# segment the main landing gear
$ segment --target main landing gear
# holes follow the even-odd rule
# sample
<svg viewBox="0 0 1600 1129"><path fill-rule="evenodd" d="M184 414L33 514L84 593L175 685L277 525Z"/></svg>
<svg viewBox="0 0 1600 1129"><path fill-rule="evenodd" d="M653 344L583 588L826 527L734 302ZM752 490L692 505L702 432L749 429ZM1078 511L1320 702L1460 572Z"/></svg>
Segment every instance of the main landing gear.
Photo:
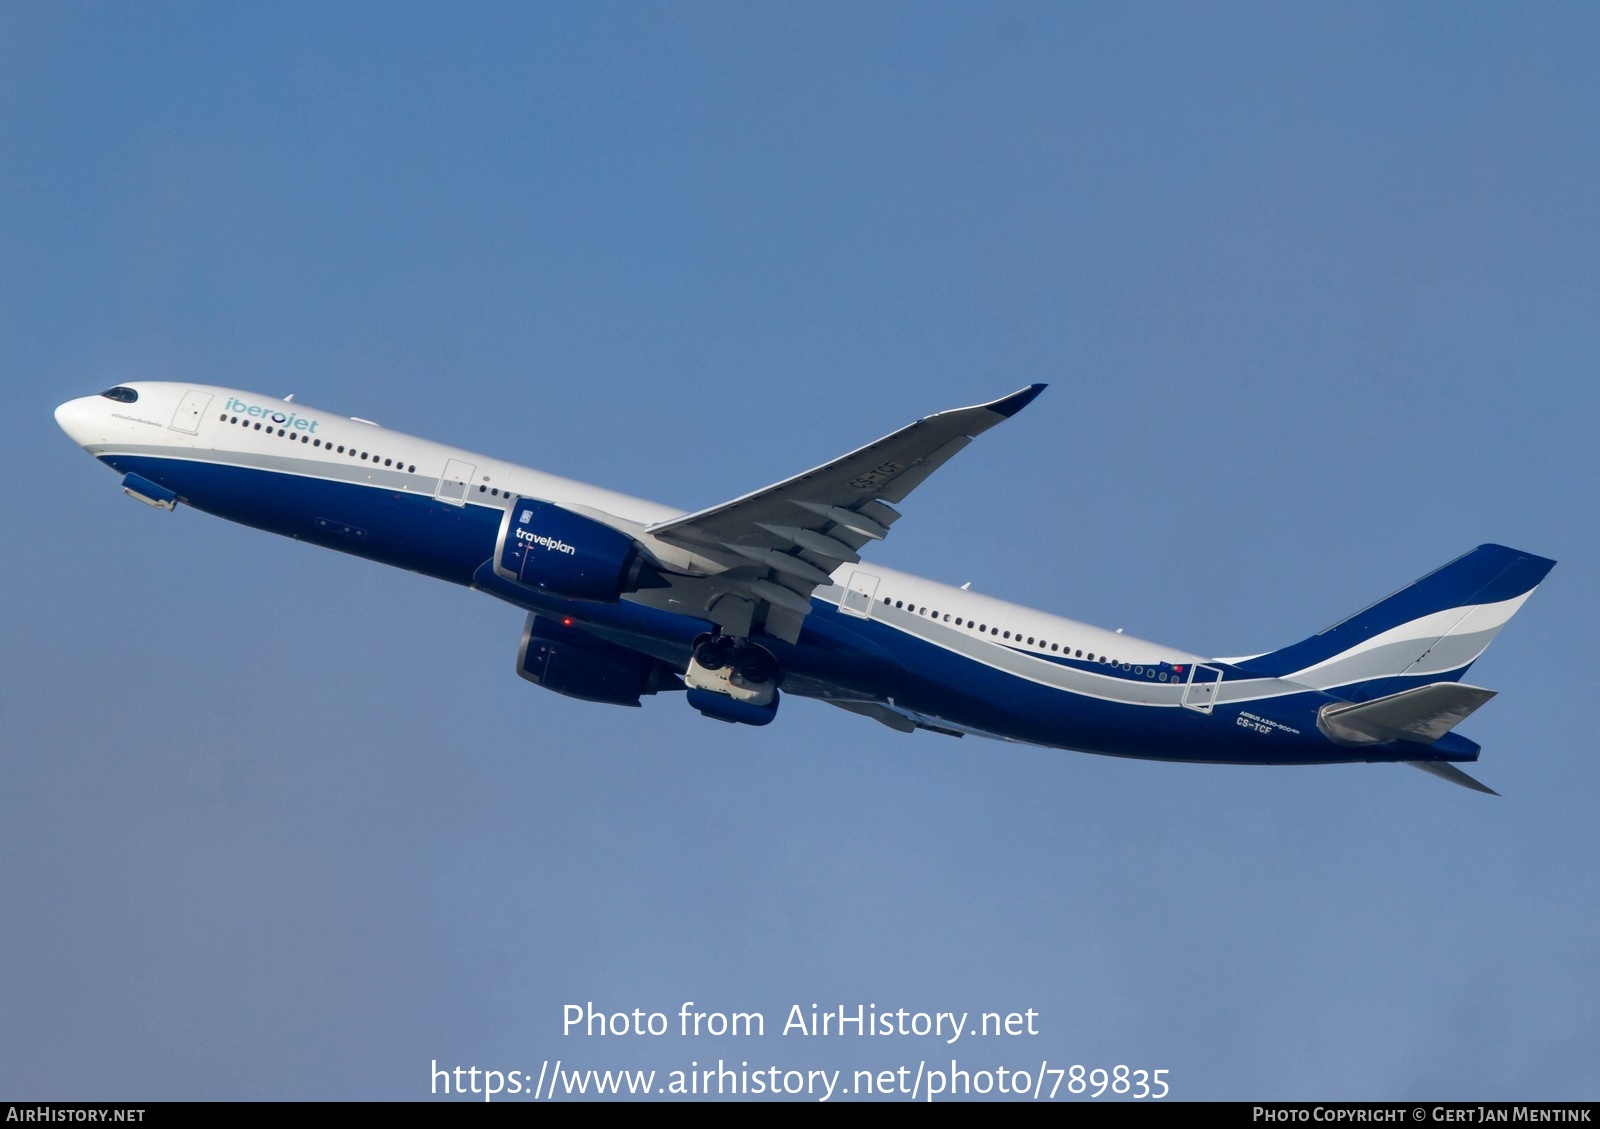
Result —
<svg viewBox="0 0 1600 1129"><path fill-rule="evenodd" d="M684 677L689 703L705 715L719 720L755 725L767 725L775 716L779 699L776 683L780 673L776 660L763 648L746 640L722 635L705 635L696 641L692 658Z"/></svg>

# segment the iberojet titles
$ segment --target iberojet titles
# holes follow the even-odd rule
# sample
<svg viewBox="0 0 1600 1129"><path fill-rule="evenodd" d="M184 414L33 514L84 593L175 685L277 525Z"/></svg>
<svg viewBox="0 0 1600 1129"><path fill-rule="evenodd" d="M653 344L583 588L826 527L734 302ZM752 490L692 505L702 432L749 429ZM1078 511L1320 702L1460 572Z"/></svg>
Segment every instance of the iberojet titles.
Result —
<svg viewBox="0 0 1600 1129"><path fill-rule="evenodd" d="M276 426L315 434L319 421L274 408L250 404L230 396L225 409L231 412L250 417L268 419Z"/></svg>
<svg viewBox="0 0 1600 1129"><path fill-rule="evenodd" d="M248 403L231 396L226 403L226 411L250 417L270 420L274 426L315 434L320 421L278 409ZM558 539L534 533L524 529L518 529L515 534L519 540L567 555L576 555L575 547ZM531 513L524 512L520 520L525 523L530 519Z"/></svg>
<svg viewBox="0 0 1600 1129"><path fill-rule="evenodd" d="M243 401L231 396L226 403L226 411L250 417L268 420L275 426L315 434L320 421L299 416L294 413ZM515 532L518 539L541 547L549 551L554 551L569 555L576 555L575 547L558 539L519 529ZM532 514L524 513L520 519L527 523Z"/></svg>

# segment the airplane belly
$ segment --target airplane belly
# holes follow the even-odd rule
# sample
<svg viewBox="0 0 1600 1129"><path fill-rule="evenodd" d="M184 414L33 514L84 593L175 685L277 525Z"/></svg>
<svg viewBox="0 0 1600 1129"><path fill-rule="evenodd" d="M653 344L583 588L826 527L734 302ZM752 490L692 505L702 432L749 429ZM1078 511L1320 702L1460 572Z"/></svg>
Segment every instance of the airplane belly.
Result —
<svg viewBox="0 0 1600 1129"><path fill-rule="evenodd" d="M491 555L502 512L494 507L449 505L425 494L206 461L139 455L106 455L102 459L119 471L136 473L176 492L184 502L199 510L243 524L461 584L470 584L475 568Z"/></svg>
<svg viewBox="0 0 1600 1129"><path fill-rule="evenodd" d="M972 654L962 653L887 625L840 617L828 607L811 617L829 619L871 639L875 650L888 656L882 700L896 709L927 722L970 733L1038 745L1106 755L1211 763L1293 764L1400 758L1386 750L1365 750L1361 756L1329 742L1315 726L1316 709L1327 700L1320 692L1296 691L1272 680L1251 682L1262 687L1262 698L1235 698L1225 680L1203 710L1183 703L1195 700L1180 687L1063 669L1060 663L1029 659L1010 649L981 644ZM1060 683L1074 681L1105 686L1099 693L1076 691ZM992 647L994 661L984 661L984 647Z"/></svg>

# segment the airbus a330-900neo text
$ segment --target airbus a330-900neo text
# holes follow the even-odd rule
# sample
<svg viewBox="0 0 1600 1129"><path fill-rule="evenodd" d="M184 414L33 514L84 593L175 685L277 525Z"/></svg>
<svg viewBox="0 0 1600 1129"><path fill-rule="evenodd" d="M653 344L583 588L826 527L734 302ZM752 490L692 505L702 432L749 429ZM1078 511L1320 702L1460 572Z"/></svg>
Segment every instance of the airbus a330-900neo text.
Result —
<svg viewBox="0 0 1600 1129"><path fill-rule="evenodd" d="M1555 562L1500 545L1482 545L1334 626L1282 649L1247 657L1216 658L1150 642L875 565L861 556L901 517L895 506L975 437L1015 415L1043 390L1037 384L990 403L934 414L815 469L726 502L690 513L260 394L188 383L135 382L61 404L55 418L72 440L120 474L126 494L168 510L180 502L226 519L483 590L527 612L516 669L528 681L585 701L637 706L645 695L674 690L710 719L764 726L774 718L783 692L822 700L903 731L969 734L1123 757L1234 764L1408 763L1465 786L1489 791L1456 766L1478 759L1479 745L1451 731L1494 693L1459 681Z"/></svg>

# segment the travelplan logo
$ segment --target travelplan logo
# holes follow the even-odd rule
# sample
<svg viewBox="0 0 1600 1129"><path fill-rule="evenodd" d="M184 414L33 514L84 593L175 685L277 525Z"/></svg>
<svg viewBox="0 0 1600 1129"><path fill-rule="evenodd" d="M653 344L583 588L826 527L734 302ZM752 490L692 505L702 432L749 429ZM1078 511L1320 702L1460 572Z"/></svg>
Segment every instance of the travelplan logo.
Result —
<svg viewBox="0 0 1600 1129"><path fill-rule="evenodd" d="M517 529L515 532L517 539L531 545L538 545L549 551L561 552L566 555L576 555L576 548L563 541L543 535L533 533L525 529ZM526 524L531 520L534 513L530 510L524 510L519 516L519 523Z"/></svg>
<svg viewBox="0 0 1600 1129"><path fill-rule="evenodd" d="M563 541L546 536L532 533L526 530L518 529L516 533L518 539L532 545L538 545L549 551L554 551L569 555L576 555L576 548Z"/></svg>
<svg viewBox="0 0 1600 1129"><path fill-rule="evenodd" d="M320 421L299 416L293 413L248 403L230 396L226 405L226 411L248 417L267 420L277 427L315 433Z"/></svg>

